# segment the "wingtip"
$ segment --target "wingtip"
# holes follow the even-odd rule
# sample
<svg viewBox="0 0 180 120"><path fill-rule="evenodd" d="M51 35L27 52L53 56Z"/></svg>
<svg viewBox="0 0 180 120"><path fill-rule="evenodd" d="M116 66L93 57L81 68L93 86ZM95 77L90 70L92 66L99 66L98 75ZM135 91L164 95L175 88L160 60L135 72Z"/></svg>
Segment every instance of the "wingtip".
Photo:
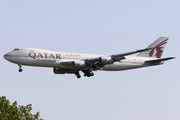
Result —
<svg viewBox="0 0 180 120"><path fill-rule="evenodd" d="M177 57L171 57L171 59L175 59Z"/></svg>

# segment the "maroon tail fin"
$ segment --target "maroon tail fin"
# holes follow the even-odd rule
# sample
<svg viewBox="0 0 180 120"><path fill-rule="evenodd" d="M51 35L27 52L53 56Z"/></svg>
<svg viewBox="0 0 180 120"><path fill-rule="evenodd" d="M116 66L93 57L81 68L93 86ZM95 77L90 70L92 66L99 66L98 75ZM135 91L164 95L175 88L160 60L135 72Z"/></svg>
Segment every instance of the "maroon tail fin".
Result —
<svg viewBox="0 0 180 120"><path fill-rule="evenodd" d="M151 48L153 49L146 51L142 52L137 56L142 57L150 57L157 58L161 58L163 52L167 42L169 38L170 37L160 37L150 45L146 48Z"/></svg>

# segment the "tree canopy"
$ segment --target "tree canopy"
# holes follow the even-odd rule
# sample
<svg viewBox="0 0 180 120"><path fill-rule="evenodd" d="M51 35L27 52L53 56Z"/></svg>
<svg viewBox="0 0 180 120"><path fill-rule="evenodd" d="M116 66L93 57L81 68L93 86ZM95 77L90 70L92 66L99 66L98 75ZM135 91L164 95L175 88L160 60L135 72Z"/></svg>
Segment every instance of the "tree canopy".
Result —
<svg viewBox="0 0 180 120"><path fill-rule="evenodd" d="M17 101L14 101L11 106L9 99L8 101L5 96L1 96L3 97L0 97L0 120L44 120L38 117L40 117L39 112L35 113L37 114L32 114L32 112L31 114L32 106L33 105L29 104L25 106L21 105L17 105Z"/></svg>

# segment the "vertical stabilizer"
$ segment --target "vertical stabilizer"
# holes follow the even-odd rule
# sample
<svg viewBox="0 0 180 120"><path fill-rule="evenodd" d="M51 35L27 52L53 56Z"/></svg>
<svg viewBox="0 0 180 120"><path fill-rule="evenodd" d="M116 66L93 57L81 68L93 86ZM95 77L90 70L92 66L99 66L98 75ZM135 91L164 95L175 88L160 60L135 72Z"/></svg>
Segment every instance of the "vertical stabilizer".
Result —
<svg viewBox="0 0 180 120"><path fill-rule="evenodd" d="M170 37L160 37L150 45L146 48L148 49L149 48L153 48L150 50L142 52L136 56L143 57L150 57L157 58L161 58L163 52L167 42L169 38Z"/></svg>

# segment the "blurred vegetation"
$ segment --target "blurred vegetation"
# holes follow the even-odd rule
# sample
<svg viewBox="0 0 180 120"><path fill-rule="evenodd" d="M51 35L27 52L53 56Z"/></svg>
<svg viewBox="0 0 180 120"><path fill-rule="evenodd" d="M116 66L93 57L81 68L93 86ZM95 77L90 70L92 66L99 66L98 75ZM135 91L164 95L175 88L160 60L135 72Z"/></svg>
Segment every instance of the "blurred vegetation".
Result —
<svg viewBox="0 0 180 120"><path fill-rule="evenodd" d="M33 115L31 112L32 108L32 106L33 105L29 104L25 106L21 105L17 105L17 101L14 101L11 106L9 99L8 101L5 96L1 96L3 97L0 97L0 120L44 120L38 117L40 117L39 112L37 112L37 113Z"/></svg>

